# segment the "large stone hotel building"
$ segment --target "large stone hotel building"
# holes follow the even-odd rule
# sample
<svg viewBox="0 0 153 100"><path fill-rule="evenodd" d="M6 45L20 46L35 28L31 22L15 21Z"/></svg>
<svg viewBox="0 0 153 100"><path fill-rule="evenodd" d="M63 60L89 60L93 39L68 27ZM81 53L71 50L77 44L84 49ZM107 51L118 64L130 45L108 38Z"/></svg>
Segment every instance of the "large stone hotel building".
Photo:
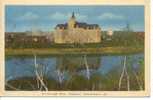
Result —
<svg viewBox="0 0 153 100"><path fill-rule="evenodd" d="M76 20L74 13L73 13L71 18L69 19L68 23L62 24L60 24L56 25L54 33L54 42L57 43L82 43L80 44L87 43L97 43L101 42L101 28L96 24L90 24L78 22Z"/></svg>

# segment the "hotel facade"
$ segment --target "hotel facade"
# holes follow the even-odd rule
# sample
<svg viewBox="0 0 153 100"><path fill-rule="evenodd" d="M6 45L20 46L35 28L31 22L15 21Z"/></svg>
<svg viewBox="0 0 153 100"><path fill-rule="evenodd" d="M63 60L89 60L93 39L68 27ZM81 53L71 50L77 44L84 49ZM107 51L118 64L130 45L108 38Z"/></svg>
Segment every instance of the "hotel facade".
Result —
<svg viewBox="0 0 153 100"><path fill-rule="evenodd" d="M74 12L71 17L68 22L69 23L61 24L56 25L54 33L54 42L57 43L77 43L81 44L86 43L97 43L101 42L101 27L100 29L99 25L95 24L89 24L81 22L77 22L75 17Z"/></svg>

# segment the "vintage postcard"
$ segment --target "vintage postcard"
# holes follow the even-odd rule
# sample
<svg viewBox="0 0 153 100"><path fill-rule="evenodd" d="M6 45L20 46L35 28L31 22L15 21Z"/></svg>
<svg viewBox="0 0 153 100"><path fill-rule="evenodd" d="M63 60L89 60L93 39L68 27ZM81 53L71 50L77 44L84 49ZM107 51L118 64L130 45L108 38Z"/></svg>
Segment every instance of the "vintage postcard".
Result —
<svg viewBox="0 0 153 100"><path fill-rule="evenodd" d="M79 0L74 2L70 0L45 1L29 0L26 1L22 0L3 0L1 3L1 32L0 51L1 55L0 60L0 78L1 82L0 87L0 96L150 96L150 60L149 62L150 53L149 46L150 42L149 38L150 34L150 15L149 0L88 0L83 1Z"/></svg>

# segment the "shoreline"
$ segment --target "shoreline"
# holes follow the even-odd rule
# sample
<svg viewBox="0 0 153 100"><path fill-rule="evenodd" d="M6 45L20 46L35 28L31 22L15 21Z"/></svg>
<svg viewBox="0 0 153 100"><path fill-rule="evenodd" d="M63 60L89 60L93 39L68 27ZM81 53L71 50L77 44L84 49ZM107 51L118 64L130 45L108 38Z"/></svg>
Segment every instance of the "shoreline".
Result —
<svg viewBox="0 0 153 100"><path fill-rule="evenodd" d="M24 56L22 55L28 56L36 54L37 55L77 55L86 54L88 55L93 54L104 55L115 54L113 55L118 54L116 55L121 54L126 54L139 53L144 52L144 48L142 47L102 47L98 48L59 48L61 49L57 48L36 48L38 49L32 48L12 49L5 48L5 56Z"/></svg>

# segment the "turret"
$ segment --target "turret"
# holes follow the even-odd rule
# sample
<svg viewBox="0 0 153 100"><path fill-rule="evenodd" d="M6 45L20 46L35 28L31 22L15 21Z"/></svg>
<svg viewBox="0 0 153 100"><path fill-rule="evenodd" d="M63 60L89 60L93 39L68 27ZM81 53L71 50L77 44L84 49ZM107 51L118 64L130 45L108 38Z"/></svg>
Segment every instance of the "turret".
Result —
<svg viewBox="0 0 153 100"><path fill-rule="evenodd" d="M75 19L75 16L73 11L72 16L71 18Z"/></svg>
<svg viewBox="0 0 153 100"><path fill-rule="evenodd" d="M74 28L75 22L76 22L74 12L73 12L71 17L69 21L68 22L68 28L70 29Z"/></svg>

